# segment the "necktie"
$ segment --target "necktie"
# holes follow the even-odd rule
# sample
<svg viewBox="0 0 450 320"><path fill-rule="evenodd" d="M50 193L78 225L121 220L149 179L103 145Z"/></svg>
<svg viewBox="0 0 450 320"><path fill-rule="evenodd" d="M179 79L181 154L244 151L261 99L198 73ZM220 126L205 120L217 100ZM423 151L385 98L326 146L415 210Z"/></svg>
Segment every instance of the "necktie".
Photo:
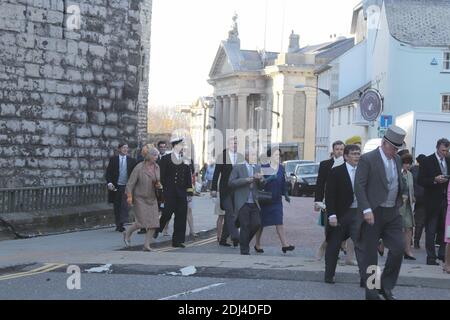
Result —
<svg viewBox="0 0 450 320"><path fill-rule="evenodd" d="M443 159L440 159L440 166L442 174L445 175L447 174L443 161Z"/></svg>
<svg viewBox="0 0 450 320"><path fill-rule="evenodd" d="M387 176L388 184L391 185L393 181L393 171L392 160L388 160L388 169Z"/></svg>

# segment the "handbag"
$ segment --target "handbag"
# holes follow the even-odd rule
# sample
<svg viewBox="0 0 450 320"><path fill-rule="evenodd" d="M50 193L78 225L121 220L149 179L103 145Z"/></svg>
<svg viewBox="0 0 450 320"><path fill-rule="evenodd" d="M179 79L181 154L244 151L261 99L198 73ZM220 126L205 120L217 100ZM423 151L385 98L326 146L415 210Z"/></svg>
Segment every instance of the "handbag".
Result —
<svg viewBox="0 0 450 320"><path fill-rule="evenodd" d="M158 208L162 208L164 203L163 190L161 185L159 181L158 180L154 182L155 195L157 200L158 206Z"/></svg>
<svg viewBox="0 0 450 320"><path fill-rule="evenodd" d="M263 191L261 190L257 190L257 199L260 205L268 205L272 204L273 200L272 196L272 192Z"/></svg>

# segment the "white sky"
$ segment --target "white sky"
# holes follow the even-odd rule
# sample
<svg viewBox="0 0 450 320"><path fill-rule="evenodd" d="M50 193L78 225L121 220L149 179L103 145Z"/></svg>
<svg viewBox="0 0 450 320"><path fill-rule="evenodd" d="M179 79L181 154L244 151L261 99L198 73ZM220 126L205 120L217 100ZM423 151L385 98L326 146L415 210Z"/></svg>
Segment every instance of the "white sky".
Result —
<svg viewBox="0 0 450 320"><path fill-rule="evenodd" d="M266 50L279 52L283 41L283 51L287 51L289 34L291 30L300 35L300 47L329 41L331 34L349 36L353 8L358 4L361 0L153 0L151 40L150 85L149 105L163 105L190 104L200 96L211 94L213 89L206 81L221 40L226 40L231 26L234 12L238 13L238 27L241 44L241 49L255 50L264 48L265 11L267 2L267 23ZM283 3L285 7L285 20L283 33Z"/></svg>

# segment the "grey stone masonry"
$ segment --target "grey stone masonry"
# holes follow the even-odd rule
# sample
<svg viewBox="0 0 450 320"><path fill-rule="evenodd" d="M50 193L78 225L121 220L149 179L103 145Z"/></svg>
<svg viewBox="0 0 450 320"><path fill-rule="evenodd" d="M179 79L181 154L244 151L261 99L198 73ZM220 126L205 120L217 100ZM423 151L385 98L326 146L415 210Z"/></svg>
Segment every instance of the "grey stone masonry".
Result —
<svg viewBox="0 0 450 320"><path fill-rule="evenodd" d="M147 133L148 74L149 70L152 0L0 0L0 188L92 183L104 181L104 173L110 156L112 156L120 141L126 141L133 150Z"/></svg>

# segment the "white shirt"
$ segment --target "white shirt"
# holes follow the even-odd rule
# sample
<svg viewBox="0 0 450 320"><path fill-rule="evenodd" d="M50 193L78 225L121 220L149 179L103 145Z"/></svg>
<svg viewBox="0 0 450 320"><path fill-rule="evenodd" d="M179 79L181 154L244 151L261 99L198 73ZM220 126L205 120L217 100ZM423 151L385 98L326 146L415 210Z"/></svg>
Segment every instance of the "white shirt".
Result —
<svg viewBox="0 0 450 320"><path fill-rule="evenodd" d="M355 175L357 167L354 167L349 164L346 161L345 163L346 167L351 180L352 187L354 200L350 208L357 208L357 204L356 197L354 193L354 189ZM337 216L335 215L330 215L329 219L334 218Z"/></svg>
<svg viewBox="0 0 450 320"><path fill-rule="evenodd" d="M446 159L444 156L441 162L441 160L440 157L436 151L435 154L435 155L437 159L439 164L443 166L445 171L448 173L447 165L446 163Z"/></svg>
<svg viewBox="0 0 450 320"><path fill-rule="evenodd" d="M237 157L237 153L230 151L228 151L229 157L231 161L232 166L233 165L236 165Z"/></svg>

